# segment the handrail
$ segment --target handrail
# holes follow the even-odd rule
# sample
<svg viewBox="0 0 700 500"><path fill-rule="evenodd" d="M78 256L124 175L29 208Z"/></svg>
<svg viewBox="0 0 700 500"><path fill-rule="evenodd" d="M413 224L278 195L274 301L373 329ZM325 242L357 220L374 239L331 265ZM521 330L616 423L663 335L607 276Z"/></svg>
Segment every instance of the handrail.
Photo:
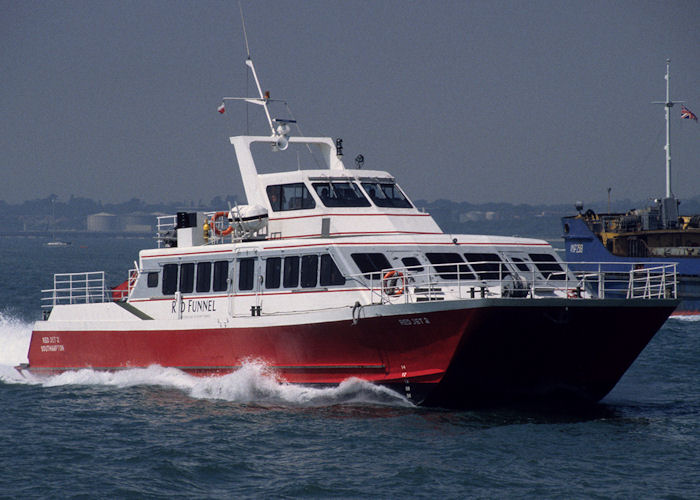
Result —
<svg viewBox="0 0 700 500"><path fill-rule="evenodd" d="M346 278L359 284L369 291L371 303L407 302L491 297L538 298L552 297L598 299L610 298L621 299L677 298L678 289L677 264L640 262L628 263L604 262L562 262L518 263L520 267L510 262L483 261L466 263L454 263L396 267L347 276ZM395 293L395 285L382 278L390 271L395 271L403 276L403 293ZM489 264L488 268L480 267Z"/></svg>

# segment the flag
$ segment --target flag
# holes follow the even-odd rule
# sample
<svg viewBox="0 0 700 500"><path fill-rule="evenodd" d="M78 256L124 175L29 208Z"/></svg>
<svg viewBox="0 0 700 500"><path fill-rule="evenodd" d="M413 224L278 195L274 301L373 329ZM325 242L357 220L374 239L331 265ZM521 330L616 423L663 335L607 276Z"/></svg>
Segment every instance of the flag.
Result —
<svg viewBox="0 0 700 500"><path fill-rule="evenodd" d="M217 109L218 112L222 114L225 113L225 106L223 102L222 102L220 106Z"/></svg>
<svg viewBox="0 0 700 500"><path fill-rule="evenodd" d="M698 121L698 117L691 111L685 106L682 106L681 113L681 118L684 119L692 119L696 121Z"/></svg>

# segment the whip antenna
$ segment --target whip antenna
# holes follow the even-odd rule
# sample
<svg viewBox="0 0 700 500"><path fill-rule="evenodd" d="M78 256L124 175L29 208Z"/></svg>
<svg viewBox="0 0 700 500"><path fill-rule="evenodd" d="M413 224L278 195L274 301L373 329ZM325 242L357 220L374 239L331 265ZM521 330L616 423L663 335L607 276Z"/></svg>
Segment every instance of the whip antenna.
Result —
<svg viewBox="0 0 700 500"><path fill-rule="evenodd" d="M243 12L242 5L241 1L239 0L239 8L240 12L243 31L245 44L246 47L247 57L250 58L250 53L249 46L246 29Z"/></svg>

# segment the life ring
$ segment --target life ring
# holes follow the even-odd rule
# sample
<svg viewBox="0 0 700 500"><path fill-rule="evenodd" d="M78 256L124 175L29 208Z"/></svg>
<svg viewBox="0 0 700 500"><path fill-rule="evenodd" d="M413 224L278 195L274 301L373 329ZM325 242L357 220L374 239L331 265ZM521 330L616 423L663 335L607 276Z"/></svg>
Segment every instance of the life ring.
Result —
<svg viewBox="0 0 700 500"><path fill-rule="evenodd" d="M579 298L579 293L577 289L568 289L567 292L567 298Z"/></svg>
<svg viewBox="0 0 700 500"><path fill-rule="evenodd" d="M217 236L225 236L229 234L233 231L233 226L229 225L225 230L221 230L217 227L215 223L217 218L228 215L228 212L219 211L221 212L216 212L211 221L210 225L214 230L214 231Z"/></svg>
<svg viewBox="0 0 700 500"><path fill-rule="evenodd" d="M405 279L404 275L400 272L395 270L391 270L386 273L383 277L382 282L382 287L387 295L395 295L397 296L403 294L405 289ZM398 285L400 279L402 285Z"/></svg>

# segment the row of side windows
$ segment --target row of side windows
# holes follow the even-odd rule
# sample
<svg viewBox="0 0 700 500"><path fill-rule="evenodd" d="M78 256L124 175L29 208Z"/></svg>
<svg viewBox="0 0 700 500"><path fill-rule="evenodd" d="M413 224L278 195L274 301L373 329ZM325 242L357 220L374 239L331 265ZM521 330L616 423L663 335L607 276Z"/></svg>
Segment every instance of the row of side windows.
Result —
<svg viewBox="0 0 700 500"><path fill-rule="evenodd" d="M433 266L440 277L446 280L472 280L476 279L485 280L494 280L501 279L510 274L498 254L490 253L481 253L429 252L424 255ZM381 278L380 271L389 269L392 267L385 255L381 253L354 253L350 256L365 277L377 280ZM536 268L546 279L557 280L562 280L566 279L565 273L552 254L528 254ZM410 268L411 272L422 272L423 268L419 260L414 257L404 257L402 261L403 265ZM529 271L528 265L517 258L513 258L514 263L520 271Z"/></svg>
<svg viewBox="0 0 700 500"><path fill-rule="evenodd" d="M229 261L217 261L215 262L206 262L175 264L165 264L163 268L162 291L163 295L171 295L178 291L182 293L191 293L195 292L201 293L226 291L228 287L228 275ZM157 286L157 273L149 273L147 282L149 287ZM155 279L150 276L155 275Z"/></svg>
<svg viewBox="0 0 700 500"><path fill-rule="evenodd" d="M265 259L265 273L264 282L267 289L289 288L344 285L346 280L329 254L299 256L273 257ZM162 291L163 295L172 295L179 291L181 293L194 293L223 292L228 291L229 261L168 264L163 265ZM240 258L238 262L238 276L237 287L239 291L249 291L255 289L255 270L257 258ZM158 272L149 272L147 276L147 287L154 288L158 286Z"/></svg>

